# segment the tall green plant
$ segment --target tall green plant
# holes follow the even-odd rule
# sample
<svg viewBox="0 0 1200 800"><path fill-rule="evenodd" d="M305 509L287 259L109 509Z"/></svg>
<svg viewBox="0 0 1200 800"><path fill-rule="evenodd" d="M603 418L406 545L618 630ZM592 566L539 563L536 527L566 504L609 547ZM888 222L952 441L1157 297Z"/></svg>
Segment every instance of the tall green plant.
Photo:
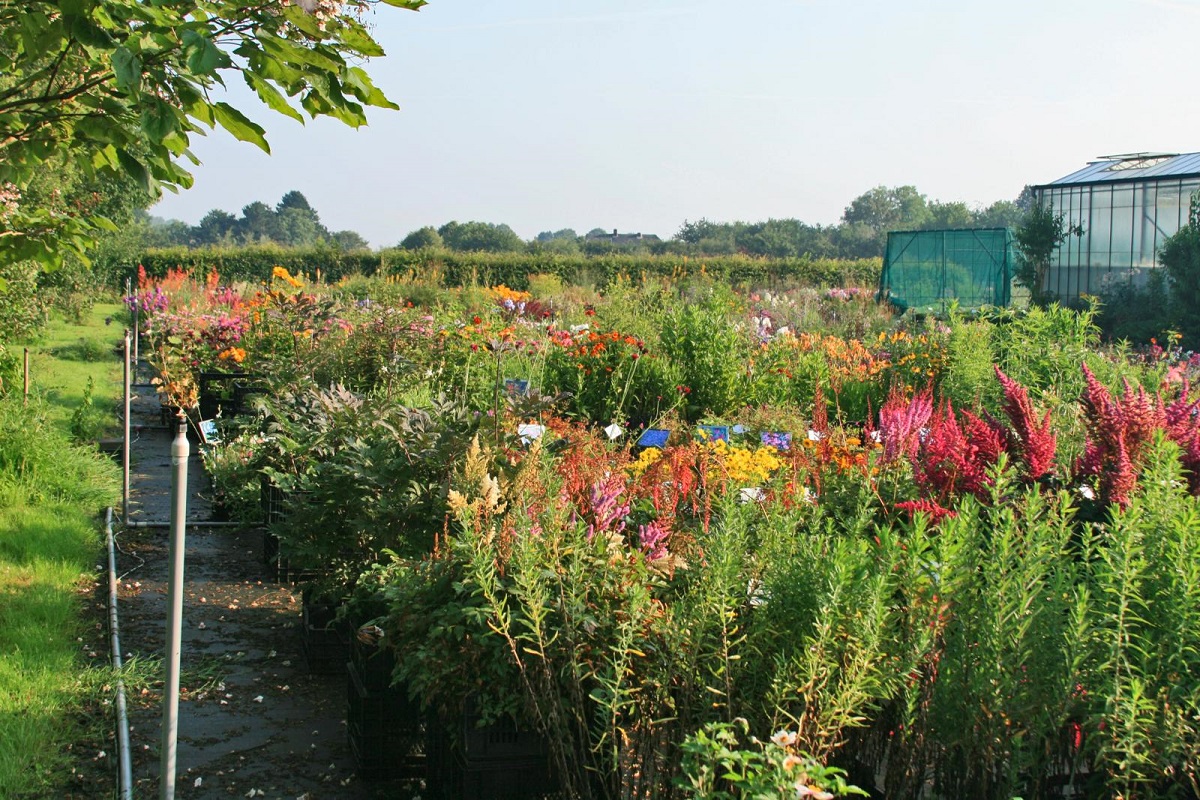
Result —
<svg viewBox="0 0 1200 800"><path fill-rule="evenodd" d="M1053 293L1046 288L1046 281L1051 261L1056 251L1071 236L1083 236L1083 229L1078 223L1067 223L1065 213L1055 213L1050 205L1040 202L1031 208L1014 234L1016 248L1020 257L1015 275L1016 282L1030 291L1033 304L1039 306L1047 304L1053 297Z"/></svg>
<svg viewBox="0 0 1200 800"><path fill-rule="evenodd" d="M1200 546L1200 506L1197 499L1182 491L1178 462L1174 446L1160 440L1149 456L1141 483L1142 491L1124 511L1114 510L1111 524L1092 532L1085 540L1083 555L1088 568L1092 604L1089 631L1090 658L1080 682L1090 702L1087 744L1106 796L1134 799L1169 796L1184 791L1200 791L1200 685L1195 676L1200 673L1200 567L1195 556Z"/></svg>
<svg viewBox="0 0 1200 800"><path fill-rule="evenodd" d="M676 366L682 383L690 389L683 414L691 421L706 415L724 415L744 404L748 393L747 364L750 355L749 338L744 329L738 329L731 317L729 304L737 302L728 291L713 291L706 296L684 303L678 303L663 316L660 336L664 353Z"/></svg>
<svg viewBox="0 0 1200 800"><path fill-rule="evenodd" d="M1188 223L1164 242L1159 254L1159 261L1166 270L1169 277L1172 300L1172 310L1188 347L1196 347L1200 340L1200 297L1200 191L1191 198Z"/></svg>

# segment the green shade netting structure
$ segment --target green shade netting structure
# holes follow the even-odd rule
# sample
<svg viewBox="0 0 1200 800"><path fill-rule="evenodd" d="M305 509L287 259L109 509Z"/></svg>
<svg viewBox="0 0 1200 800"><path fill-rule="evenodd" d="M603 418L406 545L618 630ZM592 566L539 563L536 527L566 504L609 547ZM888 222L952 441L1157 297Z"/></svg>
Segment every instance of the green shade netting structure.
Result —
<svg viewBox="0 0 1200 800"><path fill-rule="evenodd" d="M1008 305L1011 299L1011 278L1015 266L1011 231L1006 228L910 231L889 232L878 295L900 308L945 312L954 301L962 308Z"/></svg>

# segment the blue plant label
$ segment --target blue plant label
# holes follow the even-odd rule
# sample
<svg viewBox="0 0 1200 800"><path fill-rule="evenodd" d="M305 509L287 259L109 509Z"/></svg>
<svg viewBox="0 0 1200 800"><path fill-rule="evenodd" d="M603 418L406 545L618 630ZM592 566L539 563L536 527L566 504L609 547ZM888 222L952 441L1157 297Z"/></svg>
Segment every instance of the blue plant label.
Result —
<svg viewBox="0 0 1200 800"><path fill-rule="evenodd" d="M217 429L215 420L201 420L198 425L199 430L205 444L214 445L220 443L220 437Z"/></svg>
<svg viewBox="0 0 1200 800"><path fill-rule="evenodd" d="M509 396L516 397L522 397L527 396L529 388L529 381L525 379L509 378L504 381L505 390Z"/></svg>
<svg viewBox="0 0 1200 800"><path fill-rule="evenodd" d="M709 441L723 441L728 443L729 439L729 426L707 425L698 425L698 432L703 439Z"/></svg>
<svg viewBox="0 0 1200 800"><path fill-rule="evenodd" d="M647 429L641 434L636 443L636 447L647 448L663 448L666 446L670 432L664 429Z"/></svg>

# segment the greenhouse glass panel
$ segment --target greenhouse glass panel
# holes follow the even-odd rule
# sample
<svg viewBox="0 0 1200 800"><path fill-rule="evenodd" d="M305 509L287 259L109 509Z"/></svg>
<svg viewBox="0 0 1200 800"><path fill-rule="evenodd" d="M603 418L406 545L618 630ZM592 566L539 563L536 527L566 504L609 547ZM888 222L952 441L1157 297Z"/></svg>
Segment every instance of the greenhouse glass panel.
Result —
<svg viewBox="0 0 1200 800"><path fill-rule="evenodd" d="M1142 185L1139 197L1141 213L1138 219L1139 241L1136 246L1135 265L1142 267L1152 267L1156 259L1156 230L1155 215L1157 210L1156 199L1156 185L1151 183Z"/></svg>
<svg viewBox="0 0 1200 800"><path fill-rule="evenodd" d="M1157 236L1156 247L1160 247L1165 239L1177 232L1180 227L1180 188L1178 183L1163 183L1158 186L1156 201L1157 212L1156 216Z"/></svg>
<svg viewBox="0 0 1200 800"><path fill-rule="evenodd" d="M1109 205L1111 197L1106 187L1097 190L1093 197L1093 203L1090 216L1090 229L1089 238L1090 244L1089 257L1091 266L1103 266L1108 264L1109 253L1111 249L1111 235L1112 211ZM1097 195L1102 195L1105 205L1096 205Z"/></svg>
<svg viewBox="0 0 1200 800"><path fill-rule="evenodd" d="M1180 191L1181 201L1180 227L1186 224L1190 207L1190 203L1194 194L1200 190L1200 182L1196 181L1185 181L1181 183Z"/></svg>
<svg viewBox="0 0 1200 800"><path fill-rule="evenodd" d="M1078 263L1085 266L1091 264L1089 256L1090 252L1091 196L1091 187L1084 187L1080 197L1080 203L1077 214L1073 220L1082 230L1082 234L1077 239L1080 256Z"/></svg>
<svg viewBox="0 0 1200 800"><path fill-rule="evenodd" d="M1132 252L1134 210L1131 205L1115 206L1112 210L1112 228L1109 263L1115 267L1130 267ZM1131 203L1133 194L1131 190L1123 193ZM1118 202L1118 193L1114 191L1114 203Z"/></svg>

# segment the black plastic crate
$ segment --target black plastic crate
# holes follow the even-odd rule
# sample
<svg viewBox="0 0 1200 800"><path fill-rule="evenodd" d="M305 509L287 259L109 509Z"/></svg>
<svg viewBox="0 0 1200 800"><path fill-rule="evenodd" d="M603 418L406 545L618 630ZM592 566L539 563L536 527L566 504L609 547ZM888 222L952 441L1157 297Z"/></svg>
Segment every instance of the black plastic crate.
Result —
<svg viewBox="0 0 1200 800"><path fill-rule="evenodd" d="M260 476L260 506L262 510L264 524L268 526L280 522L286 517L288 496L286 492L275 484L265 474Z"/></svg>
<svg viewBox="0 0 1200 800"><path fill-rule="evenodd" d="M484 726L479 725L480 717L472 700L468 699L465 711L461 718L460 732L463 758L467 765L498 760L511 760L520 761L548 759L549 750L548 743L540 733L519 729L511 719L503 718Z"/></svg>
<svg viewBox="0 0 1200 800"><path fill-rule="evenodd" d="M309 673L334 675L343 673L349 654L349 633L344 623L336 621L336 610L331 607L304 603L301 625L301 648Z"/></svg>
<svg viewBox="0 0 1200 800"><path fill-rule="evenodd" d="M527 761L511 760L495 762L484 765L465 765L461 772L461 790L457 796L501 800L549 800L562 796L546 759L535 759Z"/></svg>
<svg viewBox="0 0 1200 800"><path fill-rule="evenodd" d="M347 698L346 717L348 738L358 774L366 780L425 780L427 775L426 732L423 716L417 703L409 699L405 687L395 687L382 691L369 691L363 684L361 677L353 662L346 665L347 679Z"/></svg>
<svg viewBox="0 0 1200 800"><path fill-rule="evenodd" d="M350 658L365 689L370 692L381 692L390 689L392 682L392 676L395 666L395 656L390 648L365 642L358 631L352 631L350 646Z"/></svg>
<svg viewBox="0 0 1200 800"><path fill-rule="evenodd" d="M468 713L447 722L430 713L427 723L428 780L426 787L428 796L448 800L469 797L484 797L499 800L556 800L563 797L559 782L554 775L544 738L531 732L520 731L511 723L477 728L478 714Z"/></svg>

